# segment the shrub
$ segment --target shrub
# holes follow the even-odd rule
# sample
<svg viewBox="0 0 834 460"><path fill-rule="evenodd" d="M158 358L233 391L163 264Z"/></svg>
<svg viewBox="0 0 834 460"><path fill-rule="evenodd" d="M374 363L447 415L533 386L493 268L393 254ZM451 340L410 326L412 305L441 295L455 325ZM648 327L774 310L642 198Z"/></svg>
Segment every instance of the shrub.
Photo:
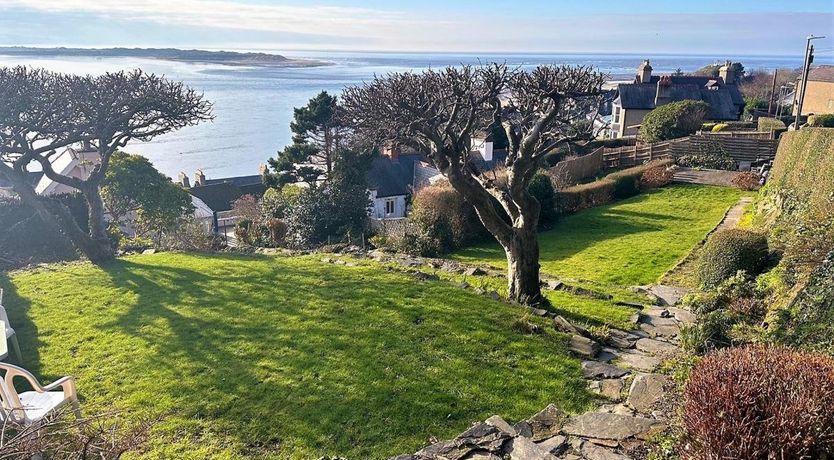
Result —
<svg viewBox="0 0 834 460"><path fill-rule="evenodd" d="M265 192L261 200L261 204L262 210L266 217L270 217L283 218L289 208L296 204L303 188L295 185L286 185L281 188L268 188Z"/></svg>
<svg viewBox="0 0 834 460"><path fill-rule="evenodd" d="M560 213L573 213L585 209L601 205L612 201L614 197L615 181L607 177L596 181L567 188L558 193L558 202Z"/></svg>
<svg viewBox="0 0 834 460"><path fill-rule="evenodd" d="M658 164L660 165L650 167L644 171L640 177L639 183L639 187L641 190L665 186L671 182L674 174L667 164Z"/></svg>
<svg viewBox="0 0 834 460"><path fill-rule="evenodd" d="M709 130L712 132L720 132L728 129L729 125L725 123L718 123L720 124L716 124Z"/></svg>
<svg viewBox="0 0 834 460"><path fill-rule="evenodd" d="M17 199L0 199L0 242L0 270L12 268L32 263L76 259L77 255L75 250L67 238L62 233L47 226L34 209Z"/></svg>
<svg viewBox="0 0 834 460"><path fill-rule="evenodd" d="M732 345L733 341L730 333L733 326L739 322L739 318L731 312L723 309L719 309L708 313L700 315L694 323L681 329L680 338L680 342L683 349L691 353L702 354L718 349L725 348Z"/></svg>
<svg viewBox="0 0 834 460"><path fill-rule="evenodd" d="M534 176L529 185L528 189L531 195L536 198L540 205L540 214L539 223L540 227L546 227L555 222L558 217L558 213L556 207L556 194L550 179L547 175L539 173Z"/></svg>
<svg viewBox="0 0 834 460"><path fill-rule="evenodd" d="M640 136L647 142L655 142L677 138L693 134L702 126L705 117L710 110L708 104L701 101L684 100L663 105L649 112L642 120L640 130Z"/></svg>
<svg viewBox="0 0 834 460"><path fill-rule="evenodd" d="M421 189L414 197L412 212L409 219L415 229L412 236L403 240L404 249L408 252L429 256L438 255L473 243L485 238L488 234L481 223L473 207L457 192L449 184L444 182Z"/></svg>
<svg viewBox="0 0 834 460"><path fill-rule="evenodd" d="M613 177L614 181L614 197L618 199L622 199L634 196L639 193L638 179L631 175L616 175Z"/></svg>
<svg viewBox="0 0 834 460"><path fill-rule="evenodd" d="M811 116L808 121L808 125L812 127L827 127L829 128L834 127L834 114L820 114Z"/></svg>
<svg viewBox="0 0 834 460"><path fill-rule="evenodd" d="M714 127L718 124L714 122L708 122L702 124L701 129L703 131L711 131L713 127Z"/></svg>
<svg viewBox="0 0 834 460"><path fill-rule="evenodd" d="M688 458L700 460L725 458L746 459L781 459L824 458L834 452L834 360L822 355L801 353L787 348L752 346L713 353L697 364L685 389L682 422L690 448Z"/></svg>
<svg viewBox="0 0 834 460"><path fill-rule="evenodd" d="M768 254L767 241L765 235L755 232L738 229L730 229L717 232L711 236L705 245L698 263L698 275L700 283L707 287L717 286L723 281L736 274L739 270L743 270L752 275L758 274L765 264Z"/></svg>
<svg viewBox="0 0 834 460"><path fill-rule="evenodd" d="M762 132L768 132L772 130L777 131L785 131L787 128L784 122L779 119L775 118L765 117L759 117L757 121L757 131Z"/></svg>
<svg viewBox="0 0 834 460"><path fill-rule="evenodd" d="M760 178L758 174L751 172L741 172L734 177L731 182L737 187L742 190L750 191L754 191L760 189Z"/></svg>

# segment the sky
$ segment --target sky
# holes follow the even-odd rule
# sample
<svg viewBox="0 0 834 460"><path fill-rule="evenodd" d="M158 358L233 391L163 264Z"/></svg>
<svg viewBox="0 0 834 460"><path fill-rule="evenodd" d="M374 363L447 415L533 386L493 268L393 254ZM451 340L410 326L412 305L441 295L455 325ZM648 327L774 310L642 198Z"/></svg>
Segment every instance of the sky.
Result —
<svg viewBox="0 0 834 460"><path fill-rule="evenodd" d="M773 1L769 0L571 0L417 0L405 1L363 0L0 0L0 45L90 47L166 47L247 50L320 50L426 52L563 52L658 53L764 55L802 54L807 34L832 36L816 44L822 54L834 51L834 0Z"/></svg>

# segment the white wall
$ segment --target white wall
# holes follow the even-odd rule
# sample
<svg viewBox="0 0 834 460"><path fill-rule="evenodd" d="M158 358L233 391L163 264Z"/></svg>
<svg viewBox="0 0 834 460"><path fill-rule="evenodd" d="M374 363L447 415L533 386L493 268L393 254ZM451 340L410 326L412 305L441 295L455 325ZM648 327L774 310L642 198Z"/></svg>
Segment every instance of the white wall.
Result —
<svg viewBox="0 0 834 460"><path fill-rule="evenodd" d="M407 212L406 199L406 195L401 195L385 197L376 197L376 190L370 190L370 198L373 204L370 213L372 218L398 218L405 217ZM389 201L393 203L393 212L389 213L386 213L386 203Z"/></svg>

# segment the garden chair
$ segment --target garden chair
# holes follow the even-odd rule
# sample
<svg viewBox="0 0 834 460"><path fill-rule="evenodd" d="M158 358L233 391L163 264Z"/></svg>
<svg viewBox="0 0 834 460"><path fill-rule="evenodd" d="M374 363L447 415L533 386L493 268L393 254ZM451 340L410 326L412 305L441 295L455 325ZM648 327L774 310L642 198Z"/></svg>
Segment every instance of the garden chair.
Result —
<svg viewBox="0 0 834 460"><path fill-rule="evenodd" d="M17 337L15 331L11 326L5 308L2 303L3 297L3 290L0 288L0 320L5 326L4 334L5 338L11 345L17 359L17 363L22 363L22 357ZM0 360L4 357L0 356Z"/></svg>
<svg viewBox="0 0 834 460"><path fill-rule="evenodd" d="M74 378L69 376L61 378L49 385L42 386L34 376L24 369L17 366L5 363L0 363L0 373L4 374L0 380L0 423L9 421L26 425L35 424L65 405L70 404L76 418L80 419L81 415ZM18 377L23 379L32 387L32 391L17 392L14 385L14 380Z"/></svg>

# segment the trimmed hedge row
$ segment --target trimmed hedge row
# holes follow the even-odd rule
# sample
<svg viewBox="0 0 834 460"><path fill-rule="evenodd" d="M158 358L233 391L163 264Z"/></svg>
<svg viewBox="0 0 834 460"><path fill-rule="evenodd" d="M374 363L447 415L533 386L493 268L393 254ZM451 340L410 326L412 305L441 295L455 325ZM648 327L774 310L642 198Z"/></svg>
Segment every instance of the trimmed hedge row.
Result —
<svg viewBox="0 0 834 460"><path fill-rule="evenodd" d="M608 203L616 199L628 198L637 194L643 189L648 188L647 183L656 186L666 185L655 181L642 181L644 174L660 169L665 170L673 164L673 160L656 160L646 164L615 172L593 182L570 187L559 191L557 201L560 214L573 213L585 209Z"/></svg>

